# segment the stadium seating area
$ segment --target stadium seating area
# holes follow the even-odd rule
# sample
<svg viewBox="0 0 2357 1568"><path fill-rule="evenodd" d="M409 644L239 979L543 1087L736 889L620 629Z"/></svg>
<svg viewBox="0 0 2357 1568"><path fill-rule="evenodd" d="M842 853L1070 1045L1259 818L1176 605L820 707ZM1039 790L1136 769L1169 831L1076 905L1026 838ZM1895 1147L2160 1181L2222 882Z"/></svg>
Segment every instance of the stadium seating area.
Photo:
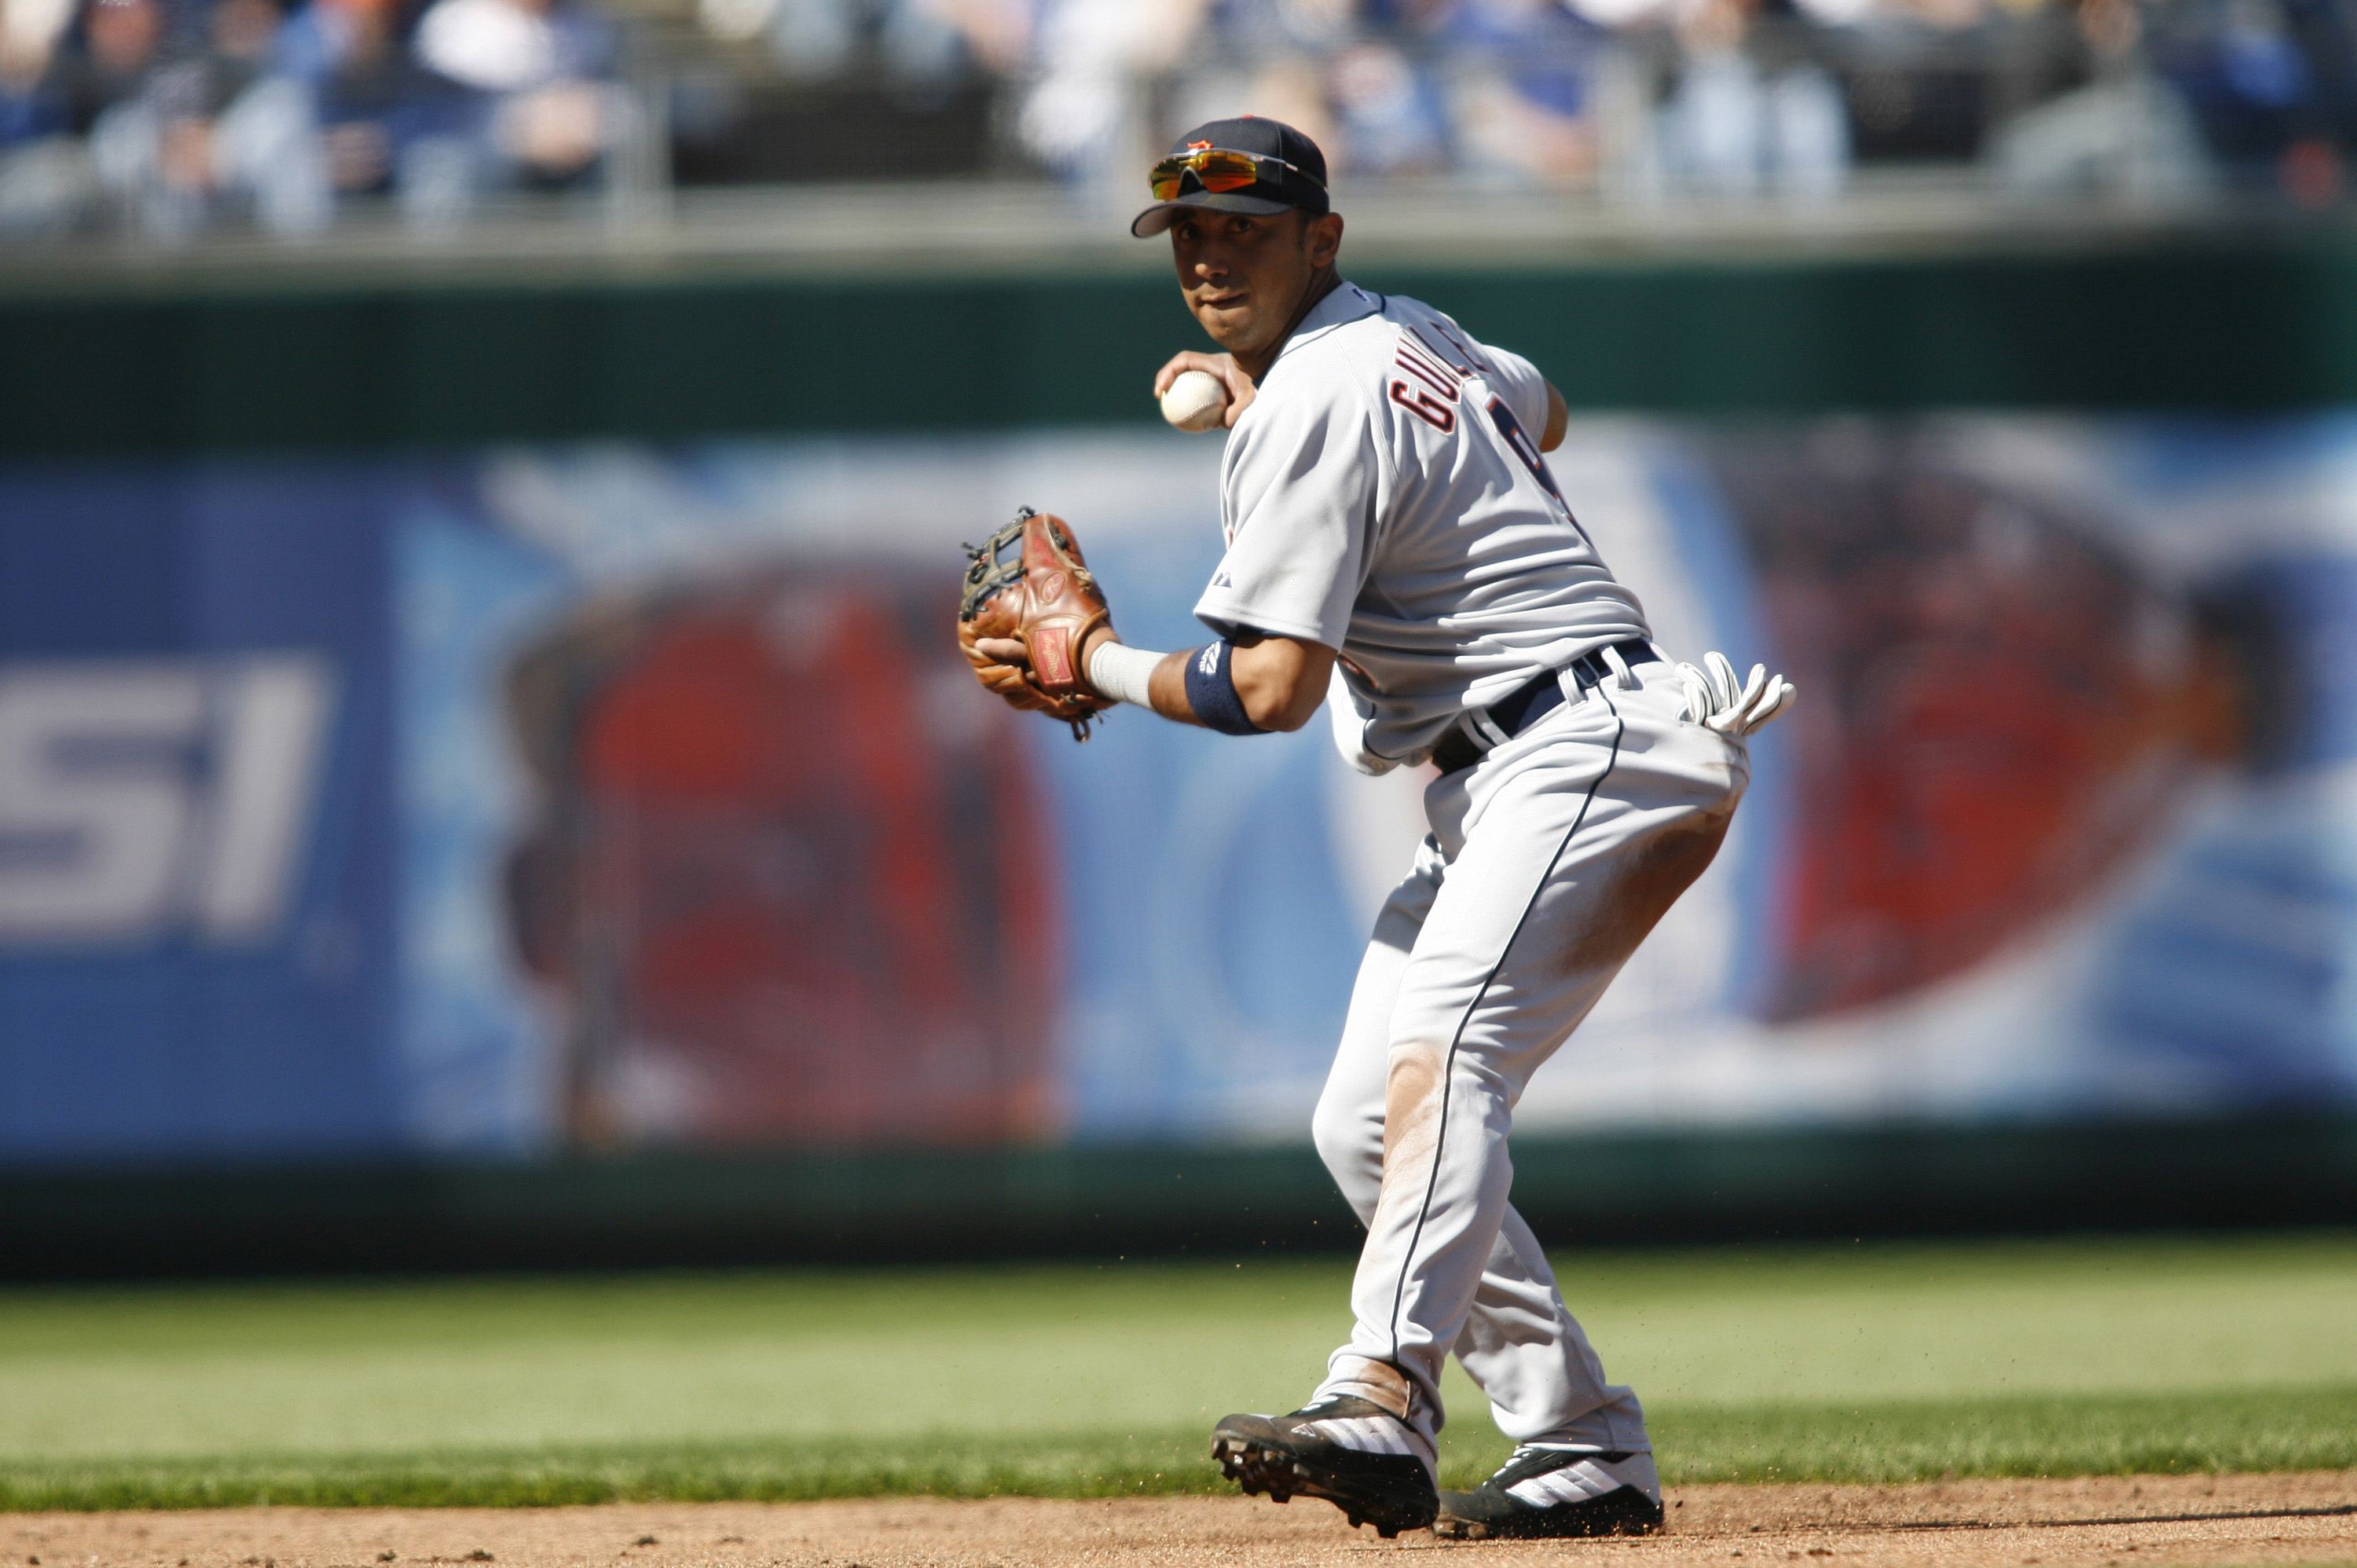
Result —
<svg viewBox="0 0 2357 1568"><path fill-rule="evenodd" d="M299 236L351 218L448 229L520 198L581 202L668 187L921 178L1055 179L1082 192L1125 191L1170 126L1248 106L1297 121L1329 147L1338 176L1354 181L1432 177L1623 200L1824 200L1873 181L1947 179L1979 193L2169 202L2255 190L2317 206L2337 199L2357 135L2357 31L2341 0L0 0L0 240L124 231L166 240L247 226Z"/></svg>

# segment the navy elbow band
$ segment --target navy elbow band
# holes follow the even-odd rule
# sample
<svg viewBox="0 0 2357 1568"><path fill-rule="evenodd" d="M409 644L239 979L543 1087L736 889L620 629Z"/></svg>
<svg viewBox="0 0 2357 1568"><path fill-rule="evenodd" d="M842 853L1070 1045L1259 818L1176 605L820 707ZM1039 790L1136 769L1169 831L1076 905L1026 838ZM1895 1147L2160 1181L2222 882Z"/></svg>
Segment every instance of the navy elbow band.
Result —
<svg viewBox="0 0 2357 1568"><path fill-rule="evenodd" d="M1196 650L1189 656L1185 670L1186 692L1190 710L1205 726L1223 734L1248 735L1266 733L1252 720L1234 684L1231 666L1232 645L1224 639Z"/></svg>

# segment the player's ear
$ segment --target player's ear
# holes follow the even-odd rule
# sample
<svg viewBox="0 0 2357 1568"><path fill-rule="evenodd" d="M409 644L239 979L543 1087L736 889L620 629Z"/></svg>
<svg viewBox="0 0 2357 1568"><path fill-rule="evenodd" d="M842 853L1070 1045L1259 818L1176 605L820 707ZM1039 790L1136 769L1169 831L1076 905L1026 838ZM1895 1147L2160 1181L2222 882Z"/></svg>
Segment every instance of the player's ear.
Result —
<svg viewBox="0 0 2357 1568"><path fill-rule="evenodd" d="M1330 265L1338 253L1343 230L1343 220L1340 214L1329 211L1309 220L1306 226L1306 242L1313 266L1321 267Z"/></svg>

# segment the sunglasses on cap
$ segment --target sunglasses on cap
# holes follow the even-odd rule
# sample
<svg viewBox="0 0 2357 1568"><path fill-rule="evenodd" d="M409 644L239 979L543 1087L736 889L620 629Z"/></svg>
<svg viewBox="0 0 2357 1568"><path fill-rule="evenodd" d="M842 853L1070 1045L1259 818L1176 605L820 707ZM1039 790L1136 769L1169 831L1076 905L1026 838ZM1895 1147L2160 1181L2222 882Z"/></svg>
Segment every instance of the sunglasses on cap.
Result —
<svg viewBox="0 0 2357 1568"><path fill-rule="evenodd" d="M1286 170L1324 191L1324 184L1297 166L1272 156L1220 148L1200 147L1162 159L1150 169L1149 187L1154 200L1169 200L1178 194L1186 176L1192 174L1204 190L1214 194L1234 192L1260 183L1279 184L1275 176L1264 177L1264 167Z"/></svg>

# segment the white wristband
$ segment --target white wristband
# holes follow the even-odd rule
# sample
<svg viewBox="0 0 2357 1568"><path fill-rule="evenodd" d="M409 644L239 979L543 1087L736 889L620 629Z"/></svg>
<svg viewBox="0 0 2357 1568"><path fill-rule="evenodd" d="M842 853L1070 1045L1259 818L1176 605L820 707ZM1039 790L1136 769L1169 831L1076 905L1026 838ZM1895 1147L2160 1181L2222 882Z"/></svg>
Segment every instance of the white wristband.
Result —
<svg viewBox="0 0 2357 1568"><path fill-rule="evenodd" d="M1149 683L1153 670L1165 657L1164 653L1132 648L1110 639L1101 641L1090 653L1086 678L1100 695L1117 700L1150 707Z"/></svg>

